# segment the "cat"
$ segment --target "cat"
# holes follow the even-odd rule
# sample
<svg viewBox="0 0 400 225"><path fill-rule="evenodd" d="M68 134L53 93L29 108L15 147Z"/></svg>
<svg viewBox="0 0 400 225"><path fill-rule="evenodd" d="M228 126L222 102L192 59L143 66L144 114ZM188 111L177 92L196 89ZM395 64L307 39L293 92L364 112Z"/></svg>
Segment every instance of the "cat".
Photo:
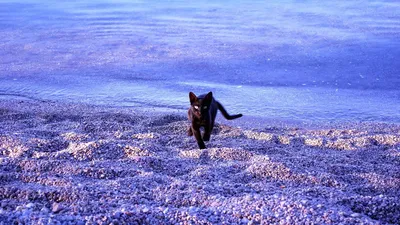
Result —
<svg viewBox="0 0 400 225"><path fill-rule="evenodd" d="M188 134L190 136L195 136L197 142L200 149L205 149L206 147L203 141L209 141L215 122L216 115L218 110L220 110L222 114L226 119L230 120L242 117L242 114L230 115L227 112L221 104L213 98L212 92L203 95L197 96L191 91L189 94L190 103L191 105L188 111L188 118L191 122L191 126L189 127ZM200 127L204 127L204 133L203 137L201 137Z"/></svg>

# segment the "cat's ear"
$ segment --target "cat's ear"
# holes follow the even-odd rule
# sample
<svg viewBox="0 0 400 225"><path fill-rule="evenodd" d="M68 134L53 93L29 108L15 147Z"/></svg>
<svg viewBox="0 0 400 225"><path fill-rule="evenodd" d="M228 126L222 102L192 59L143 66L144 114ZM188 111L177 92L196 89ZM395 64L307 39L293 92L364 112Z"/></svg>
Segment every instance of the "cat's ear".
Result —
<svg viewBox="0 0 400 225"><path fill-rule="evenodd" d="M205 101L207 102L211 102L213 97L212 92L209 92L204 98Z"/></svg>
<svg viewBox="0 0 400 225"><path fill-rule="evenodd" d="M189 95L190 103L192 103L198 100L196 95L192 92L190 92Z"/></svg>

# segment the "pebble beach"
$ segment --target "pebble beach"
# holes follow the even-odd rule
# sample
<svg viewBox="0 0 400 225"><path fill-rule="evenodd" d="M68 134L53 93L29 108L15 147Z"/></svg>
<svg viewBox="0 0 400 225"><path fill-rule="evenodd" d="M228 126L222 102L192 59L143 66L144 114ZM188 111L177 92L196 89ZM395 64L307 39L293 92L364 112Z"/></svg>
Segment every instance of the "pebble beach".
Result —
<svg viewBox="0 0 400 225"><path fill-rule="evenodd" d="M210 142L206 143L207 149L199 150L193 137L186 136L189 123L185 114L154 112L125 108L22 99L0 99L0 224L331 224L398 224L400 220L400 126L395 124L375 123L352 123L310 128L264 124L252 129L226 125L226 120L219 118Z"/></svg>

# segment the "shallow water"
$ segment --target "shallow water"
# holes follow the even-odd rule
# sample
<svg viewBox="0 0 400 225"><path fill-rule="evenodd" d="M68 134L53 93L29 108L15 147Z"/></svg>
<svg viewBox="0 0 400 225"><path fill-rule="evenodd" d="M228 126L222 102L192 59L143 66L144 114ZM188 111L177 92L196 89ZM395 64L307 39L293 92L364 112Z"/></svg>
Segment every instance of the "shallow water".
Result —
<svg viewBox="0 0 400 225"><path fill-rule="evenodd" d="M29 1L0 1L0 95L4 98L15 96L42 99L50 99L137 107L164 108L183 110L188 107L188 91L200 94L211 90L230 112L262 117L274 120L286 120L328 122L337 121L371 121L400 123L400 93L398 89L400 83L400 3L389 1L360 2L356 1L336 2L284 1L254 1L250 4L239 1L225 1L221 3L210 1L198 1L189 3L185 1L112 1L81 1L77 2Z"/></svg>

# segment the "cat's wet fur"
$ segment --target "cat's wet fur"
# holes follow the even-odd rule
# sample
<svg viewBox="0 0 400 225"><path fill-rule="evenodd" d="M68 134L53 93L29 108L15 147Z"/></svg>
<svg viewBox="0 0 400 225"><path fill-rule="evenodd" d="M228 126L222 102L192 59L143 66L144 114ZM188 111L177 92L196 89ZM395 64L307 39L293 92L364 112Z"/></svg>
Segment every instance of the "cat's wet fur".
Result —
<svg viewBox="0 0 400 225"><path fill-rule="evenodd" d="M189 94L190 103L191 105L188 111L188 118L191 122L191 126L189 127L188 134L190 136L194 135L200 149L205 149L206 147L204 141L209 141L213 129L215 124L215 120L218 110L220 110L222 114L226 119L230 120L242 117L242 114L229 115L222 105L217 101L213 97L212 91L207 94L196 96L192 91ZM204 134L202 137L200 129L202 126L204 129Z"/></svg>

